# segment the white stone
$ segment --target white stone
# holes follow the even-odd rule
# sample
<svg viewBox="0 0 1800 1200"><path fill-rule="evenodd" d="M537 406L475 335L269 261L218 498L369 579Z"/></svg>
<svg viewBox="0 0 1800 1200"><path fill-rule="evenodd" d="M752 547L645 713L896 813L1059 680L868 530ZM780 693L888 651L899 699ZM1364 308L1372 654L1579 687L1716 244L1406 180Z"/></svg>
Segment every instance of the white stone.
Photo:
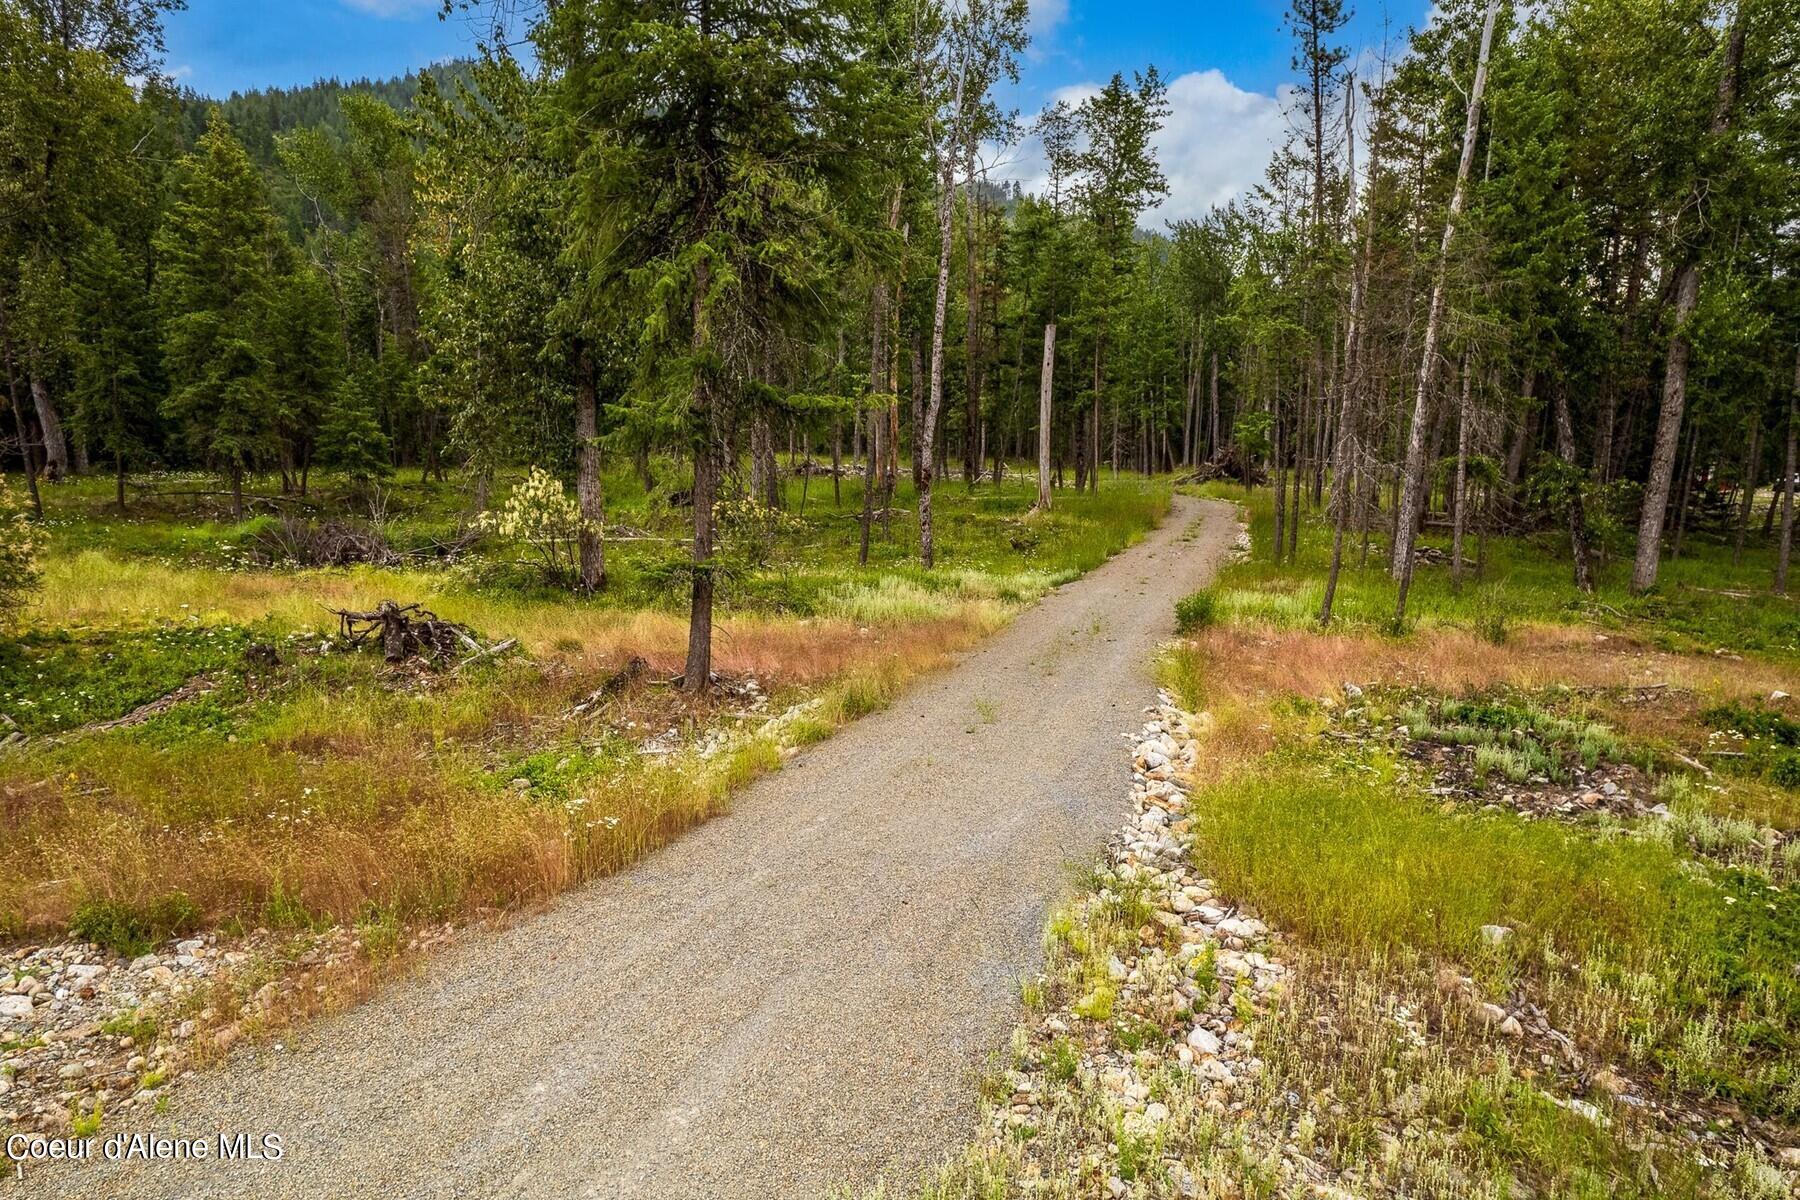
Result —
<svg viewBox="0 0 1800 1200"><path fill-rule="evenodd" d="M70 987L78 989L91 985L108 972L104 965L84 964L69 966L65 972L65 977Z"/></svg>
<svg viewBox="0 0 1800 1200"><path fill-rule="evenodd" d="M1479 933L1482 940L1489 945L1498 945L1504 942L1512 935L1513 931L1511 927L1495 924L1487 924L1480 927Z"/></svg>
<svg viewBox="0 0 1800 1200"><path fill-rule="evenodd" d="M20 1020L30 1020L34 1013L34 1004L28 995L6 995L0 997L0 1018Z"/></svg>
<svg viewBox="0 0 1800 1200"><path fill-rule="evenodd" d="M1220 1039L1214 1033L1202 1026L1196 1026L1187 1033L1186 1042L1189 1047L1203 1055L1216 1055L1220 1053L1221 1047Z"/></svg>

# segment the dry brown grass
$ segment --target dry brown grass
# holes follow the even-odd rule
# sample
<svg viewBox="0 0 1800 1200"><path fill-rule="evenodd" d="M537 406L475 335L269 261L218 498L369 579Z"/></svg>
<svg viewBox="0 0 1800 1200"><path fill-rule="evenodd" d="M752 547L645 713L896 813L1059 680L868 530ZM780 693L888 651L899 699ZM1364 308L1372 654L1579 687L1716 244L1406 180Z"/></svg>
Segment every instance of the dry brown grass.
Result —
<svg viewBox="0 0 1800 1200"><path fill-rule="evenodd" d="M7 830L8 852L0 862L0 924L21 932L60 929L85 904L102 901L144 909L174 891L189 897L207 923L284 924L352 919L371 908L430 919L537 904L585 879L620 869L724 807L733 790L778 763L779 741L808 740L876 706L991 628L991 611L975 606L954 618L864 628L842 621L730 621L718 642L721 671L756 675L780 705L815 696L821 703L779 736L747 736L734 750L711 758L639 756L632 743L673 726L698 734L730 718L735 701L717 696L697 704L655 678L678 670L686 627L658 614L638 614L605 623L574 651L506 666L482 681L368 679L354 686L303 685L244 737L168 749L134 738L80 739L44 757L0 765L0 826ZM505 765L539 751L599 762L562 794L514 790ZM584 717L570 717L571 708L633 654L650 661L651 675Z"/></svg>
<svg viewBox="0 0 1800 1200"><path fill-rule="evenodd" d="M1665 686L1723 700L1760 697L1775 689L1800 692L1800 671L1768 662L1666 652L1632 639L1571 626L1534 625L1521 628L1499 646L1461 629L1433 628L1402 640L1367 634L1314 632L1235 623L1201 632L1191 643L1204 659L1208 698L1258 700L1281 695L1317 697L1336 693L1345 682L1427 686L1448 691L1466 691L1499 685L1534 688L1556 685L1605 688Z"/></svg>

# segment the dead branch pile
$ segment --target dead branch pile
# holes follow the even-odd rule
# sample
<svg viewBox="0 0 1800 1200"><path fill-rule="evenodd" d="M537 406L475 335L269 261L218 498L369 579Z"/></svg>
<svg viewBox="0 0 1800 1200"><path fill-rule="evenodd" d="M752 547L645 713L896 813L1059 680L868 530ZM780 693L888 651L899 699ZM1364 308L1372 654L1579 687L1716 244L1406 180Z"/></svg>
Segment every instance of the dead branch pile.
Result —
<svg viewBox="0 0 1800 1200"><path fill-rule="evenodd" d="M853 467L842 466L835 468L828 464L815 461L809 458L791 467L791 474L795 477L827 477L860 475L860 471Z"/></svg>
<svg viewBox="0 0 1800 1200"><path fill-rule="evenodd" d="M343 566L361 563L390 566L401 558L377 529L360 523L336 520L313 521L289 515L257 536L258 547L275 561L291 561L304 566Z"/></svg>
<svg viewBox="0 0 1800 1200"><path fill-rule="evenodd" d="M465 627L442 619L417 603L403 606L388 599L371 611L331 609L340 619L340 636L355 650L378 640L387 663L398 663L417 656L436 666L441 666L453 660L462 652L482 657L498 651L512 642L485 649Z"/></svg>
<svg viewBox="0 0 1800 1200"><path fill-rule="evenodd" d="M1220 480L1231 482L1245 482L1245 464L1239 447L1232 445L1222 449L1210 459L1199 464L1188 473L1175 479L1177 484L1196 484ZM1265 485L1268 481L1267 472L1258 464L1252 463L1249 468L1249 483L1253 486Z"/></svg>

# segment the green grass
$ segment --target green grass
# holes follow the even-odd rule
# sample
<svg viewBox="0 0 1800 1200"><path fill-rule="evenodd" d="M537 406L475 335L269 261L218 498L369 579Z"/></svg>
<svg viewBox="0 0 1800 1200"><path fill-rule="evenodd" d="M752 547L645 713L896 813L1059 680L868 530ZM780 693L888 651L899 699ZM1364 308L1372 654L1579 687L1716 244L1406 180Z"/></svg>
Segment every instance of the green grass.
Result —
<svg viewBox="0 0 1800 1200"><path fill-rule="evenodd" d="M1492 641L1504 641L1509 625L1525 622L1586 622L1643 636L1668 649L1752 653L1784 662L1800 662L1800 601L1772 594L1773 550L1755 538L1736 567L1729 546L1690 532L1681 559L1663 561L1655 590L1634 596L1629 589L1629 547L1620 547L1599 563L1597 593L1587 598L1575 589L1565 533L1548 530L1525 537L1487 537L1478 571L1474 562L1475 538L1466 541L1472 573L1460 589L1454 588L1448 566L1419 564L1409 592L1408 621L1412 627L1452 626L1470 630ZM1223 571L1215 586L1220 619L1262 621L1290 628L1316 624L1331 552L1332 529L1326 512L1303 507L1297 562L1277 565L1272 561L1273 510L1270 490L1211 484L1194 491L1246 504L1250 517L1252 555ZM1384 524L1372 538L1372 554L1364 566L1355 533L1346 538L1346 556L1334 603L1334 625L1388 631L1394 614L1395 588L1387 573ZM1430 528L1420 542L1448 552L1448 535Z"/></svg>
<svg viewBox="0 0 1800 1200"><path fill-rule="evenodd" d="M1292 717L1277 753L1198 795L1195 858L1228 894L1251 903L1269 920L1315 946L1356 959L1414 956L1470 964L1498 994L1522 979L1558 1003L1554 1011L1580 1015L1583 1035L1665 1075L1682 1091L1734 1101L1754 1112L1791 1121L1800 1116L1800 984L1791 967L1800 959L1800 898L1747 871L1703 869L1665 842L1651 839L1597 839L1558 823L1522 821L1510 815L1447 812L1410 791L1383 750L1370 749L1359 773L1311 748L1300 717ZM1516 929L1503 952L1481 947L1478 929L1489 923Z"/></svg>

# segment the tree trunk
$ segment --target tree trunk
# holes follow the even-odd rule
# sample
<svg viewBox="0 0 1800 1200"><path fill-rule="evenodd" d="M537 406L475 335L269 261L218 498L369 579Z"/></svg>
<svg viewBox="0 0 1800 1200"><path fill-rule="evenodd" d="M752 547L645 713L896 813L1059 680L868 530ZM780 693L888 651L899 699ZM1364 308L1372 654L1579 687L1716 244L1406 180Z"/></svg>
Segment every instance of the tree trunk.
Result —
<svg viewBox="0 0 1800 1200"><path fill-rule="evenodd" d="M694 533L691 552L690 627L682 687L691 695L701 695L710 685L714 581L713 572L714 532L713 509L717 490L719 441L718 403L709 373L703 368L695 380L692 417L697 426L694 442L694 479L692 495ZM709 286L709 269L703 261L695 266L692 340L697 357L703 358L711 340L704 300Z"/></svg>
<svg viewBox="0 0 1800 1200"><path fill-rule="evenodd" d="M1790 398L1784 476L1782 486L1781 532L1776 569L1775 591L1786 594L1792 546L1797 440L1800 430L1800 378L1800 353L1797 353L1795 383Z"/></svg>
<svg viewBox="0 0 1800 1200"><path fill-rule="evenodd" d="M243 469L241 465L233 463L230 469L230 481L233 504L233 511L234 521L240 523L244 521L243 482Z"/></svg>
<svg viewBox="0 0 1800 1200"><path fill-rule="evenodd" d="M34 372L30 380L30 388L40 432L44 456L43 475L52 482L60 481L68 472L69 464L66 438L47 386L41 377Z"/></svg>
<svg viewBox="0 0 1800 1200"><path fill-rule="evenodd" d="M1740 566L1756 487L1757 475L1760 465L1762 422L1759 416L1752 430L1742 477L1740 483L1739 511L1734 540L1733 567Z"/></svg>
<svg viewBox="0 0 1800 1200"><path fill-rule="evenodd" d="M1037 507L1047 511L1051 506L1050 481L1050 466L1052 435L1053 401L1053 380L1057 326L1054 321L1046 324L1044 332L1043 357L1040 379L1040 393L1038 431L1038 492Z"/></svg>
<svg viewBox="0 0 1800 1200"><path fill-rule="evenodd" d="M1426 421L1437 365L1439 340L1447 303L1448 265L1458 220L1463 208L1478 133L1494 26L1500 5L1499 0L1489 0L1484 19L1476 72L1470 92L1460 161L1440 245L1440 254L1426 325L1405 464L1405 470L1390 569L1399 585L1395 619L1396 629L1404 623L1405 603L1413 567L1415 531L1424 490Z"/></svg>
<svg viewBox="0 0 1800 1200"><path fill-rule="evenodd" d="M940 242L935 289L928 398L922 427L916 434L918 449L915 471L917 482L921 564L930 569L934 560L934 538L931 490L936 472L935 460L937 425L942 410L944 382L945 328L953 234L954 171L947 153L939 182L938 219ZM958 83L958 108L961 100L961 79Z"/></svg>
<svg viewBox="0 0 1800 1200"><path fill-rule="evenodd" d="M578 541L579 553L579 583L582 590L591 594L605 587L606 582L598 430L598 401L595 368L585 340L576 347L575 428L578 451L576 488L581 524Z"/></svg>
<svg viewBox="0 0 1800 1200"><path fill-rule="evenodd" d="M1569 469L1568 475L1574 491L1568 499L1567 512L1576 584L1582 592L1591 594L1595 588L1585 517L1585 504L1581 496L1572 423L1566 388L1562 382L1553 380L1555 416L1559 456Z"/></svg>
<svg viewBox="0 0 1800 1200"><path fill-rule="evenodd" d="M1209 415L1209 447L1210 455L1217 455L1220 449L1219 362L1219 356L1216 348L1211 355Z"/></svg>
<svg viewBox="0 0 1800 1200"><path fill-rule="evenodd" d="M1470 449L1472 416L1471 399L1473 370L1469 358L1465 355L1462 370L1462 384L1458 420L1457 455L1453 488L1452 543L1451 577L1453 591L1460 592L1464 570L1463 549L1467 502L1467 465Z"/></svg>
<svg viewBox="0 0 1800 1200"><path fill-rule="evenodd" d="M963 452L965 485L972 489L979 478L981 457L979 442L981 378L980 369L977 226L979 218L979 206L975 189L975 141L972 124L965 141L965 232L967 276L966 291L964 438Z"/></svg>
<svg viewBox="0 0 1800 1200"><path fill-rule="evenodd" d="M1678 269L1674 291L1673 326L1666 361L1664 385L1649 473L1645 487L1631 588L1640 594L1655 585L1658 570L1662 535L1684 415L1686 382L1692 345L1689 323L1697 304L1700 285L1700 258L1697 250L1692 250ZM1715 141L1730 128L1746 31L1745 6L1738 0L1727 41L1709 133ZM1701 209L1711 180L1701 176L1690 193L1688 209Z"/></svg>

